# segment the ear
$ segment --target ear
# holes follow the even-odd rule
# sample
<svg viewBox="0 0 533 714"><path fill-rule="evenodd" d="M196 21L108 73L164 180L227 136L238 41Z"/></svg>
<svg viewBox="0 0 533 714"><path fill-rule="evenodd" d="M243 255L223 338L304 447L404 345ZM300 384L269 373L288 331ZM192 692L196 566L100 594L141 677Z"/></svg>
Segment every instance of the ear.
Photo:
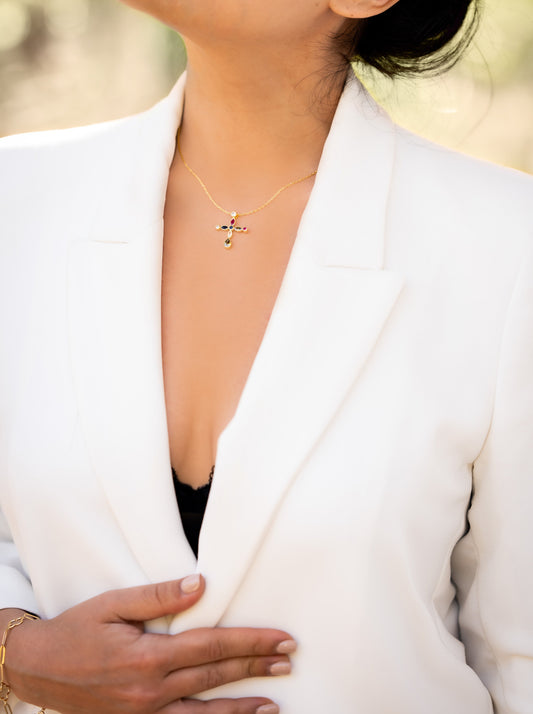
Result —
<svg viewBox="0 0 533 714"><path fill-rule="evenodd" d="M382 13L401 0L329 0L329 6L332 11L341 17L359 19L371 17Z"/></svg>

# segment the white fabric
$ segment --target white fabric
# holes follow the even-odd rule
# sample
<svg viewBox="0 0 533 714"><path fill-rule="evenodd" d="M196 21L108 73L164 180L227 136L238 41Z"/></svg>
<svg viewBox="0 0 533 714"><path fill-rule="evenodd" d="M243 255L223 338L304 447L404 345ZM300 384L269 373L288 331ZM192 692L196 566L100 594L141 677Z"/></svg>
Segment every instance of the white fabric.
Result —
<svg viewBox="0 0 533 714"><path fill-rule="evenodd" d="M173 620L150 623L153 630L174 632L202 625L285 627L300 642L291 677L238 682L216 691L221 696L266 695L279 703L286 714L533 714L533 347L532 182L529 177L471 160L417 138L394 125L355 80L349 84L340 102L271 320L232 421L220 437L213 485L201 535L198 565L182 532L171 480L161 363L160 292L163 205L184 88L183 78L168 98L146 113L94 127L9 138L0 142L0 440L1 556L0 607L19 606L50 617L103 590L181 577L197 569L207 577L207 592L198 606ZM14 714L30 714L35 708L18 702Z"/></svg>

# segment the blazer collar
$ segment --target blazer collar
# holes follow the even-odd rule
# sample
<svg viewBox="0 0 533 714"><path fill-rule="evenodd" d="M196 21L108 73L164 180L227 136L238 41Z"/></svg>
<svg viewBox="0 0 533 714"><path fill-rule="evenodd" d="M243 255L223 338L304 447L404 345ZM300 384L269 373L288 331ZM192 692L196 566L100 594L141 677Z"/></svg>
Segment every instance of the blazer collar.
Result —
<svg viewBox="0 0 533 714"><path fill-rule="evenodd" d="M322 157L315 194L322 204L330 208L329 215L317 208L317 214L321 214L322 223L320 228L328 237L325 263L330 266L339 266L378 269L383 266L386 231L387 206L396 145L396 127L381 107L373 100L360 82L353 76L349 81L341 98Z"/></svg>
<svg viewBox="0 0 533 714"><path fill-rule="evenodd" d="M375 345L401 289L401 276L383 269L387 201L393 167L395 127L354 79L344 91L326 143L312 194L305 211L274 310L234 417L219 439L216 472L200 538L198 569L209 579L209 586L199 605L174 620L171 631L219 622L252 562L287 490L354 384ZM164 198L185 86L183 77L168 97L155 108L117 127L122 162L111 195L102 196L104 220L94 222L91 240L70 244L68 299L72 360L81 420L94 470L100 479L113 512L147 580L155 581L180 577L193 570L196 564L183 534L172 487L164 397L161 352L161 265ZM127 211L137 214L137 225L120 226ZM118 148L116 143L100 147L98 159Z"/></svg>
<svg viewBox="0 0 533 714"><path fill-rule="evenodd" d="M163 219L164 205L169 169L175 152L175 138L182 113L186 78L184 73L179 79L168 96L146 111L118 120L87 128L87 153L92 153L89 172L84 178L86 189L84 212L87 230L82 232L91 240L98 242L127 243L138 240L144 234L139 229Z"/></svg>
<svg viewBox="0 0 533 714"><path fill-rule="evenodd" d="M315 184L304 218L312 232L323 237L316 247L317 256L325 265L367 268L382 267L389 181L394 159L396 127L385 112L371 97L354 74L348 80L340 101L323 151ZM187 74L183 73L167 97L145 112L109 124L107 161L94 163L94 183L99 189L93 199L93 213L89 237L96 241L129 242L136 236L140 225L153 223L163 217L168 172L175 153L175 138L182 114Z"/></svg>

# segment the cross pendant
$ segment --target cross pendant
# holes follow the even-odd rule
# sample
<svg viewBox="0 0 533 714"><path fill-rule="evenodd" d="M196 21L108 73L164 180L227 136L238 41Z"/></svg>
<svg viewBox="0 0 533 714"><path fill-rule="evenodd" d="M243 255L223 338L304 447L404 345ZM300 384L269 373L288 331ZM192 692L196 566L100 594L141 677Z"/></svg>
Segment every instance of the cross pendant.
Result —
<svg viewBox="0 0 533 714"><path fill-rule="evenodd" d="M232 245L232 237L234 232L241 232L245 233L248 232L248 228L239 226L236 225L238 214L235 210L231 214L231 220L229 225L217 225L216 228L217 231L227 231L227 236L224 242L224 247L227 249L231 249Z"/></svg>

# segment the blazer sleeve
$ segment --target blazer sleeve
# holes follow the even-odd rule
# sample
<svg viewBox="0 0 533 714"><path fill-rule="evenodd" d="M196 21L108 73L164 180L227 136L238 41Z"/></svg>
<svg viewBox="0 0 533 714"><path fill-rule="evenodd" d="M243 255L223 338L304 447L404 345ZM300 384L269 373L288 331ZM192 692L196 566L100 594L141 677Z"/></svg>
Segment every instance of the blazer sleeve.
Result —
<svg viewBox="0 0 533 714"><path fill-rule="evenodd" d="M452 562L452 573L457 590L461 638L465 644L467 661L486 685L493 699L495 714L531 714L533 705L533 249L528 258L522 262L510 301L502 341L491 426L483 447L473 466L473 496L468 516L469 530L456 547Z"/></svg>
<svg viewBox="0 0 533 714"><path fill-rule="evenodd" d="M47 219L46 211L51 193L54 189L53 182L49 180L51 155L45 150L48 143L53 144L53 138L58 132L43 132L0 137L0 263L0 437L7 435L11 411L9 405L4 409L6 401L6 387L13 382L9 371L13 363L13 338L18 339L17 314L13 307L17 300L10 291L15 283L10 279L14 273L24 274L19 269L20 255L25 260L31 251L30 241L39 241L39 232L34 228ZM7 505L1 485L0 490L0 608L19 608L39 615L39 609L32 585L14 541L13 534L7 515ZM6 441L0 438L0 469L5 468L4 450Z"/></svg>
<svg viewBox="0 0 533 714"><path fill-rule="evenodd" d="M39 611L30 580L25 572L11 535L5 516L0 509L0 609L7 608L16 608L35 613Z"/></svg>

